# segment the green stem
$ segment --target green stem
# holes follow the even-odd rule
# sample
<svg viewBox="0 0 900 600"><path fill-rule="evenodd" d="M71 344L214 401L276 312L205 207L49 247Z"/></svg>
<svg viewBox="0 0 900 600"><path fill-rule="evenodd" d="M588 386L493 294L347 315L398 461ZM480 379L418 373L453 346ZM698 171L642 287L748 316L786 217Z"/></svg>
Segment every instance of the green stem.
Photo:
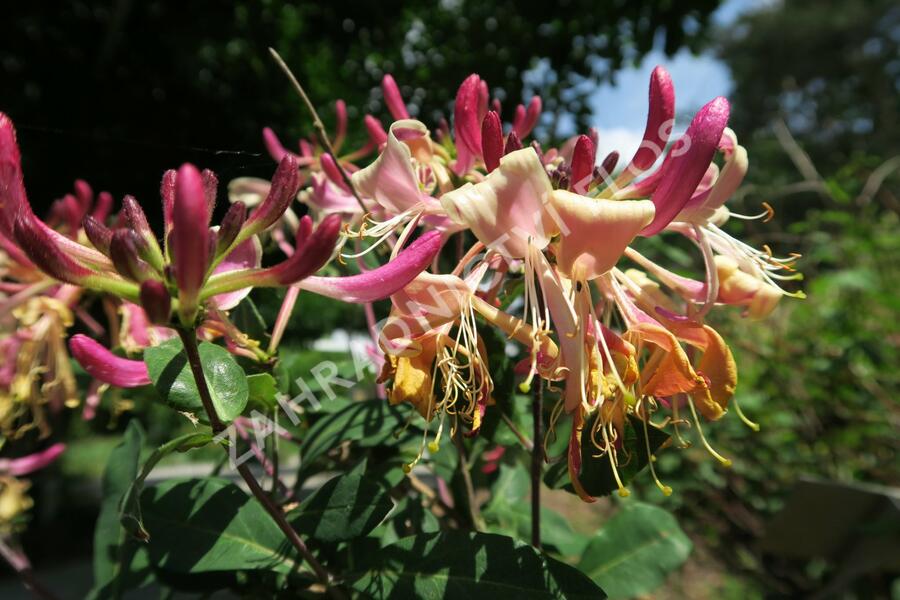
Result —
<svg viewBox="0 0 900 600"><path fill-rule="evenodd" d="M343 593L333 586L334 579L315 557L287 520L282 510L270 499L246 464L239 464L237 469L252 494L269 514L297 551L310 566L318 579L328 590L331 596L336 599L344 599ZM195 331L179 327L178 332L180 336L199 392L200 398L214 434L217 435L225 431L226 427L217 414L214 407L204 374Z"/></svg>
<svg viewBox="0 0 900 600"><path fill-rule="evenodd" d="M543 448L539 441L542 435L543 385L543 380L537 377L537 384L534 389L532 405L533 421L533 442L531 454L532 458L531 464L531 543L537 549L541 549L541 536L540 513L541 506L540 491L543 454Z"/></svg>

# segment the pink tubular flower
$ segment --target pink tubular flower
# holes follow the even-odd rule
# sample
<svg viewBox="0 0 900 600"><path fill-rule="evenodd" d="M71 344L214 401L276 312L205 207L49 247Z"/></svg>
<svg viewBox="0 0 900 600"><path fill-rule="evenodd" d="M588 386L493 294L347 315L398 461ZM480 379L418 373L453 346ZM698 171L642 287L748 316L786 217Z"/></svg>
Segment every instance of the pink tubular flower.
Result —
<svg viewBox="0 0 900 600"><path fill-rule="evenodd" d="M650 168L662 153L669 138L675 113L675 101L674 88L669 73L662 66L657 66L651 74L649 93L649 108L647 122L642 142L625 171L636 175Z"/></svg>
<svg viewBox="0 0 900 600"><path fill-rule="evenodd" d="M18 458L8 459L0 459L0 474L16 477L22 476L45 468L54 462L64 451L66 447L64 443L56 443L41 451Z"/></svg>
<svg viewBox="0 0 900 600"><path fill-rule="evenodd" d="M502 125L498 113L494 111L489 111L486 115L482 123L482 153L484 158L485 166L489 173L498 167L500 163L500 159L503 155L504 143L502 132Z"/></svg>
<svg viewBox="0 0 900 600"><path fill-rule="evenodd" d="M346 277L308 277L299 283L300 288L323 296L355 303L371 302L385 298L397 292L410 282L432 262L443 244L441 234L436 231L430 231L419 237L387 264L362 274Z"/></svg>
<svg viewBox="0 0 900 600"><path fill-rule="evenodd" d="M653 221L640 233L644 236L651 236L665 228L679 213L688 202L707 171L728 120L729 112L729 102L723 97L717 97L698 111L685 134L673 147L664 166L659 183L650 198L656 206L656 215Z"/></svg>
<svg viewBox="0 0 900 600"><path fill-rule="evenodd" d="M513 124L513 130L519 139L523 139L529 135L536 125L540 116L542 109L542 99L538 96L533 96L527 108L521 104L517 106Z"/></svg>
<svg viewBox="0 0 900 600"><path fill-rule="evenodd" d="M240 243L255 234L265 230L274 224L285 212L296 196L300 185L300 178L296 159L289 154L285 154L281 159L273 177L268 193L264 201L250 214L236 239L236 243Z"/></svg>
<svg viewBox="0 0 900 600"><path fill-rule="evenodd" d="M410 117L399 89L393 77L389 74L385 74L382 81L382 88L386 105L393 118L396 120L409 119Z"/></svg>
<svg viewBox="0 0 900 600"><path fill-rule="evenodd" d="M192 320L197 308L197 299L205 278L210 256L209 229L209 214L205 188L201 174L193 165L185 164L179 169L175 182L174 204L172 210L172 219L173 227L170 239L176 280L179 290L179 309L182 321L186 323Z"/></svg>
<svg viewBox="0 0 900 600"><path fill-rule="evenodd" d="M69 339L69 345L72 355L85 370L93 377L103 382L118 387L129 388L147 385L151 382L145 363L141 361L127 359L116 356L106 348L94 340L82 334L78 334Z"/></svg>
<svg viewBox="0 0 900 600"><path fill-rule="evenodd" d="M572 157L570 178L572 191L581 194L586 193L593 178L593 173L596 157L595 145L591 138L585 135L580 135L576 142Z"/></svg>
<svg viewBox="0 0 900 600"><path fill-rule="evenodd" d="M483 82L477 74L472 74L464 80L459 89L456 97L454 113L454 128L457 150L457 160L453 170L461 176L471 168L476 158L481 157L481 125L486 108L486 97L485 100L485 111L481 111L482 87Z"/></svg>

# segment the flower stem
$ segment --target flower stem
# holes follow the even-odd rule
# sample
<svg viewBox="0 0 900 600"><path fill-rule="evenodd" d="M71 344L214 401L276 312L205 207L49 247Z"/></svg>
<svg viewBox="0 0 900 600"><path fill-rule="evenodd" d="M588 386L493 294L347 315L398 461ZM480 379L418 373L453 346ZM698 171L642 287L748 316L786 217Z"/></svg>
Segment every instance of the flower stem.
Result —
<svg viewBox="0 0 900 600"><path fill-rule="evenodd" d="M541 549L541 536L540 513L541 506L540 491L543 454L543 446L538 442L542 435L543 385L543 379L537 378L537 384L534 388L532 404L533 422L533 441L531 452L531 543L537 549Z"/></svg>
<svg viewBox="0 0 900 600"><path fill-rule="evenodd" d="M336 599L344 599L343 593L333 586L334 579L315 557L287 520L282 510L270 499L246 464L241 464L236 467L251 493L269 514L297 551L310 566L321 584L327 588L331 596ZM199 392L200 398L214 434L218 435L227 429L216 413L206 381L197 343L196 332L190 329L178 328L178 332L182 340L191 370Z"/></svg>

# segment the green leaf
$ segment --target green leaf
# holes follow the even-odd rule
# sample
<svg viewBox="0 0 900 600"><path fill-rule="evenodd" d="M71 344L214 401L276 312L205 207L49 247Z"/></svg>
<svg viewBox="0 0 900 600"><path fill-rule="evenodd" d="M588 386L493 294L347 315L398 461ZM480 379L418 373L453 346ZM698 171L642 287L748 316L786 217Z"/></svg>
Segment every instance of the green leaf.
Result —
<svg viewBox="0 0 900 600"><path fill-rule="evenodd" d="M528 500L530 489L530 477L528 472L520 466L502 465L498 479L492 488L492 498L481 512L492 530L524 540L529 539L531 528L531 509ZM588 542L588 537L575 532L563 516L543 505L540 512L542 528L542 537L545 547L552 547L564 556L576 557L580 555Z"/></svg>
<svg viewBox="0 0 900 600"><path fill-rule="evenodd" d="M154 566L176 573L199 573L234 570L267 570L279 572L292 572L300 566L289 544L276 524L255 499L248 496L238 486L222 479L210 478L206 479L171 480L146 489L141 497L145 525L151 537L148 547L150 560Z"/></svg>
<svg viewBox="0 0 900 600"><path fill-rule="evenodd" d="M605 589L611 598L628 598L649 593L663 583L668 574L682 565L691 552L692 543L680 528L674 516L670 513L652 505L640 503L628 503L608 521L589 543L583 554L578 567Z"/></svg>
<svg viewBox="0 0 900 600"><path fill-rule="evenodd" d="M180 339L173 338L158 346L147 348L144 352L144 358L151 380L165 402L176 410L190 412L205 418L202 402ZM199 352L213 405L220 419L227 423L241 414L246 406L249 395L246 375L228 351L221 347L207 342L200 342Z"/></svg>
<svg viewBox="0 0 900 600"><path fill-rule="evenodd" d="M154 451L144 464L140 472L133 480L123 495L120 507L120 514L119 518L122 525L130 534L142 541L147 541L149 536L142 522L141 508L139 499L146 479L159 461L172 452L185 452L191 449L201 447L213 441L213 436L207 432L193 432L181 436L164 444Z"/></svg>
<svg viewBox="0 0 900 600"><path fill-rule="evenodd" d="M308 431L301 446L301 459L305 468L319 457L346 440L352 440L362 447L370 447L382 444L394 438L395 433L402 429L408 415L397 408L389 405L387 401L374 399L355 403L338 412L323 414Z"/></svg>
<svg viewBox="0 0 900 600"><path fill-rule="evenodd" d="M260 341L264 340L267 334L268 328L254 301L248 297L240 302L230 313L230 318L232 322L238 329L249 337L254 340Z"/></svg>
<svg viewBox="0 0 900 600"><path fill-rule="evenodd" d="M273 376L267 373L261 373L247 376L248 392L248 403L255 407L264 411L269 411L277 407L276 396L278 392L277 382Z"/></svg>
<svg viewBox="0 0 900 600"><path fill-rule="evenodd" d="M138 472L139 461L145 433L137 420L131 420L120 443L110 452L102 484L103 498L94 533L94 555L93 559L94 585L88 597L96 600L121 597L123 590L143 585L150 574L146 548L126 534L119 521L119 504Z"/></svg>
<svg viewBox="0 0 900 600"><path fill-rule="evenodd" d="M349 540L366 534L378 526L394 505L387 491L379 484L365 477L366 461L364 460L348 473L331 479L300 505L298 515L292 519L292 523L298 531L323 542L337 542Z"/></svg>
<svg viewBox="0 0 900 600"><path fill-rule="evenodd" d="M656 452L669 437L667 433L649 424L646 425L646 436L644 421L630 415L624 424L623 449L618 452L619 460L618 473L625 486L648 464L647 438L652 452ZM582 437L582 464L579 478L586 491L593 496L605 496L618 489L608 455L596 456L596 449L593 445L589 433L597 414L587 419ZM562 488L574 493L568 474L566 461L551 466L544 475L544 482L552 489Z"/></svg>
<svg viewBox="0 0 900 600"><path fill-rule="evenodd" d="M400 599L411 598L432 599L455 598L515 598L519 600L558 598L593 600L605 598L603 591L576 569L540 553L528 545L500 535L483 533L452 531L426 534L405 538L368 557L356 568L344 573L352 588L366 597L380 599L393 598Z"/></svg>

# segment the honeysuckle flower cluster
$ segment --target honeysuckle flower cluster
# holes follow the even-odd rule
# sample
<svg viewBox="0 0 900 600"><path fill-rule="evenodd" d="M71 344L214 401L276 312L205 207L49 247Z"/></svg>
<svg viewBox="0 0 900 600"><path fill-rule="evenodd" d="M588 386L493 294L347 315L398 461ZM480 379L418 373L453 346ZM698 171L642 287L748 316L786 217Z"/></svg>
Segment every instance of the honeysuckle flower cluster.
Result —
<svg viewBox="0 0 900 600"><path fill-rule="evenodd" d="M657 66L650 79L648 117L641 147L621 168L619 153L597 157L597 132L575 136L555 149L527 139L540 120L541 99L517 106L505 134L500 103L477 74L461 83L455 102L452 134L445 122L435 131L410 117L397 85L388 74L383 81L384 102L395 121L386 128L371 115L365 116L369 145L337 160L313 142L301 139L299 158L309 185L299 196L316 215L342 214L347 222L342 235L357 251L343 254L344 260L403 243L417 227L461 237L464 249L450 273L424 272L391 298L392 308L376 339L385 357L381 380L389 383L389 401L411 403L428 423L438 422L430 443L427 428L416 464L426 447L436 452L446 422L476 435L492 399L493 381L479 326L495 326L523 346L527 357L518 365L523 393L538 376L560 394L548 435L563 416L573 420L567 461L573 487L586 502L594 500L580 483L583 436L589 436L596 457L608 458L622 495L628 495L616 468L630 459L623 442L627 418L638 418L645 427L667 427L684 446L683 430L692 427L703 446L725 466L731 463L708 443L702 424L720 419L731 406L751 426L733 400L738 368L725 341L704 319L713 308L738 305L752 320L768 316L783 295L802 297L781 287L781 282L800 278L792 266L798 255L776 259L768 248L756 249L725 232L728 218L763 219L771 216L771 207L754 217L731 213L725 204L739 186L748 168L747 153L727 125L730 107L726 98L714 98L697 112L683 134L672 140L675 111L674 89L667 71ZM639 250L643 237L683 235L694 245L705 276L697 280L682 276L651 260ZM263 137L276 160L287 152L269 129ZM366 166L353 165L351 157L377 147L379 155ZM521 283L521 299L507 298L508 282ZM341 139L347 126L339 110ZM672 492L652 473L663 493Z"/></svg>
<svg viewBox="0 0 900 600"><path fill-rule="evenodd" d="M126 195L117 216L112 215L113 196L102 192L95 203L89 185L77 181L75 194L55 203L47 222L35 215L26 195L20 156L12 121L0 112L0 264L3 288L0 292L0 349L3 353L0 381L0 420L5 434L22 427L24 406L38 416L37 408L59 397L61 403L73 407L79 400L64 338L77 312L97 335L105 329L78 306L85 294L99 294L110 310L113 344L133 353L174 336L176 328L195 329L202 338L222 337L230 351L261 361L271 357L230 322L227 315L254 287L300 287L346 301L369 302L385 297L406 285L433 260L442 244L439 233L426 233L411 243L389 264L352 277L313 277L334 254L341 227L340 215L323 215L316 224L310 216L285 218L301 186L299 163L293 155L284 154L262 197L250 207L244 202L233 202L218 226L211 226L218 182L215 174L187 164L163 174L161 191L164 225L160 238L153 231L138 200ZM143 361L118 356L90 336L79 334L68 340L72 355L95 380L88 391L84 417L92 417L101 392L106 386L135 387L150 383ZM286 228L296 241L283 247L288 257L273 266L261 268L261 236L278 234L284 242ZM34 417L39 428L44 420Z"/></svg>

